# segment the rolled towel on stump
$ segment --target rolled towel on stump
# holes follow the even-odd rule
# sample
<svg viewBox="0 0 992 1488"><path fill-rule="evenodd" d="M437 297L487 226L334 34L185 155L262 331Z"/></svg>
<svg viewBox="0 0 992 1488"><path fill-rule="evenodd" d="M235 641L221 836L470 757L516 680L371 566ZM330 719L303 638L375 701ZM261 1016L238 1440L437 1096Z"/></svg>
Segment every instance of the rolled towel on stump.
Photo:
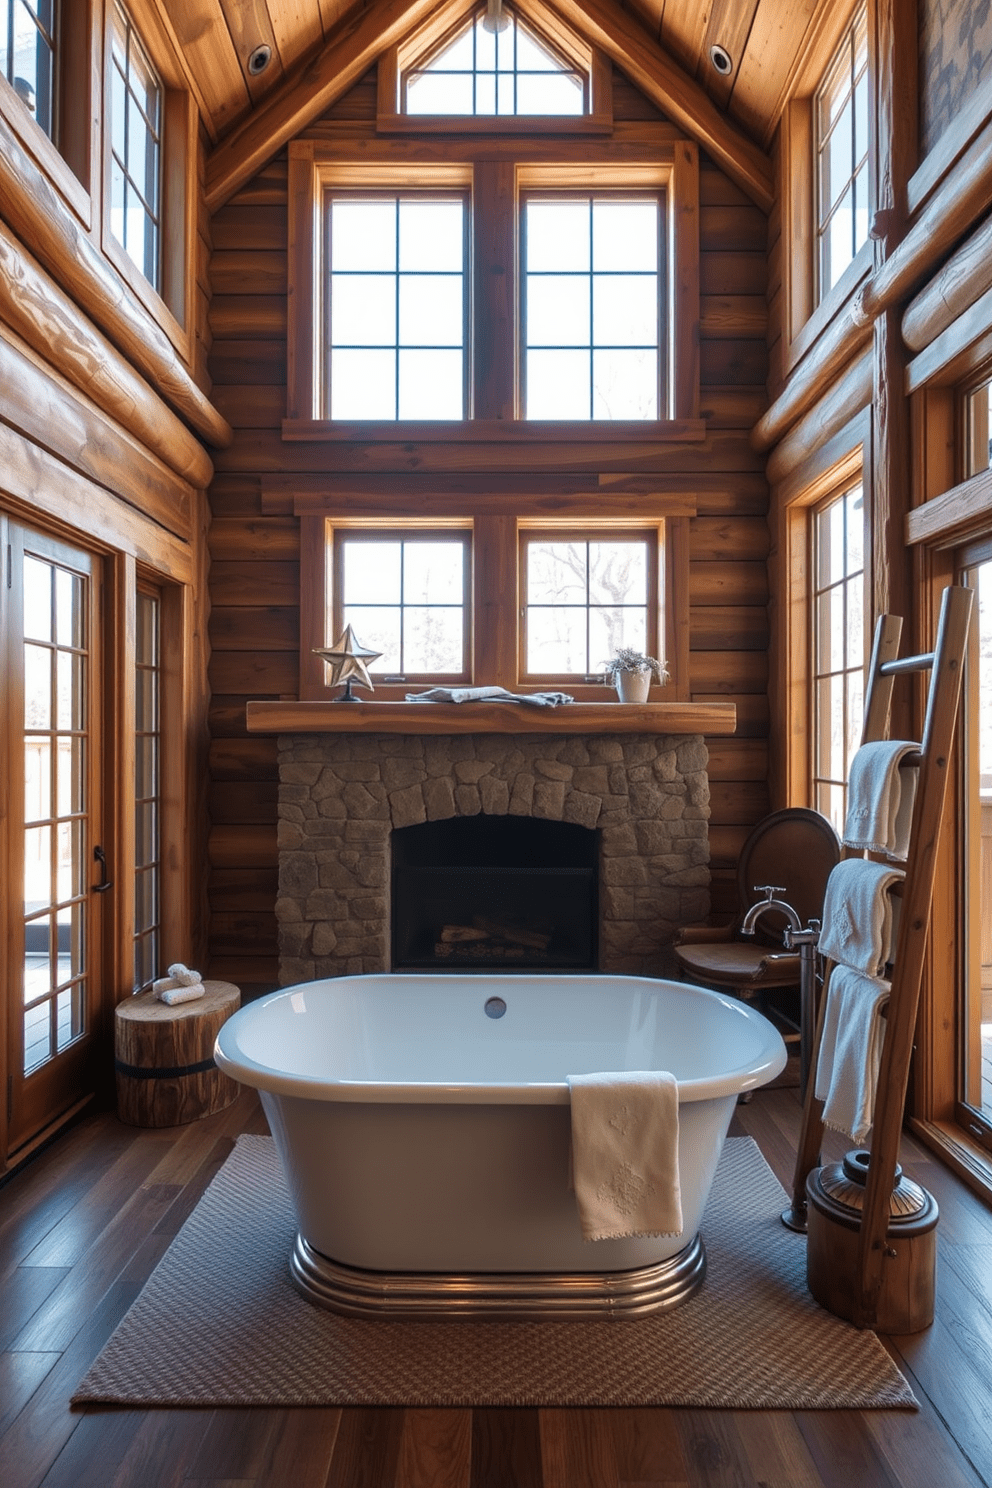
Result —
<svg viewBox="0 0 992 1488"><path fill-rule="evenodd" d="M158 998L168 1005L175 1005L202 997L204 992L201 974L197 971L188 969L183 963L174 963L168 967L168 975L153 982L152 989Z"/></svg>

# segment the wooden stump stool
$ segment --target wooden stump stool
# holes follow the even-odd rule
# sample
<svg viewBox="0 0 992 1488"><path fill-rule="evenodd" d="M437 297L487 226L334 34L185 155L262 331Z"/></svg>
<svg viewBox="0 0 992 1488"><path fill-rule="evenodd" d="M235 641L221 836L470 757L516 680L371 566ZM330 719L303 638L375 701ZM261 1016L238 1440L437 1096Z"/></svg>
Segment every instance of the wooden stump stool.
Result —
<svg viewBox="0 0 992 1488"><path fill-rule="evenodd" d="M212 1054L216 1035L225 1021L240 1005L240 989L223 981L206 981L204 997L170 1006L158 999L149 989L118 1004L115 1015L115 1061L119 1119L125 1123L145 1127L166 1127L188 1123L228 1107L238 1094L240 1086L216 1067Z"/></svg>

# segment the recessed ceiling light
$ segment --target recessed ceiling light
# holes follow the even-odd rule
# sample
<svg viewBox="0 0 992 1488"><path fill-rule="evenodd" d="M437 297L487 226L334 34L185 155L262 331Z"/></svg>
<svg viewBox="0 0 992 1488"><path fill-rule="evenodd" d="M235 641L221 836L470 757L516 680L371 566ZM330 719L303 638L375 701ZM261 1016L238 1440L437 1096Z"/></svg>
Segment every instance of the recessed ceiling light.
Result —
<svg viewBox="0 0 992 1488"><path fill-rule="evenodd" d="M259 44L248 56L248 71L253 77L262 73L270 63L272 54L271 47L266 44Z"/></svg>
<svg viewBox="0 0 992 1488"><path fill-rule="evenodd" d="M722 76L728 76L733 70L733 62L727 50L719 44L713 44L710 49L710 59L715 70Z"/></svg>

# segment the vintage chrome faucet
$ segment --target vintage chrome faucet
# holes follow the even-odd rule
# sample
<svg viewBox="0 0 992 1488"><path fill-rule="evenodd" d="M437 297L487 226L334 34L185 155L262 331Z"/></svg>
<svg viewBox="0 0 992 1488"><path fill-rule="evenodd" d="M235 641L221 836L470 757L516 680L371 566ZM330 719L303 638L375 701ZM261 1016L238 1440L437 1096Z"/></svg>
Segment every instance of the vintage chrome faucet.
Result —
<svg viewBox="0 0 992 1488"><path fill-rule="evenodd" d="M782 886L764 885L754 887L754 891L766 896L749 906L739 930L742 935L753 936L759 919L769 910L778 911L789 921L783 932L783 944L787 951L798 950L800 959L800 1054L801 1092L804 1098L811 1057L816 1015L815 990L815 953L821 929L821 920L813 918L804 930L797 911L783 899L776 897L787 892Z"/></svg>

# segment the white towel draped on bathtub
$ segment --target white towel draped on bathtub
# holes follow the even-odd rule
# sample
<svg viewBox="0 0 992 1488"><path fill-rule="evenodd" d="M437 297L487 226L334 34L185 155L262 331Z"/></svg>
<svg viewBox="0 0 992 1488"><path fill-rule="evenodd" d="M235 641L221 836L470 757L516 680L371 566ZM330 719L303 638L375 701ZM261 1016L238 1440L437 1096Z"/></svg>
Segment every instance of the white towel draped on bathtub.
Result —
<svg viewBox="0 0 992 1488"><path fill-rule="evenodd" d="M572 1138L572 1174L583 1237L588 1240L649 1236L681 1235L683 1227L678 1160L678 1085L674 1076L664 1071L589 1074L569 1077Z"/></svg>

